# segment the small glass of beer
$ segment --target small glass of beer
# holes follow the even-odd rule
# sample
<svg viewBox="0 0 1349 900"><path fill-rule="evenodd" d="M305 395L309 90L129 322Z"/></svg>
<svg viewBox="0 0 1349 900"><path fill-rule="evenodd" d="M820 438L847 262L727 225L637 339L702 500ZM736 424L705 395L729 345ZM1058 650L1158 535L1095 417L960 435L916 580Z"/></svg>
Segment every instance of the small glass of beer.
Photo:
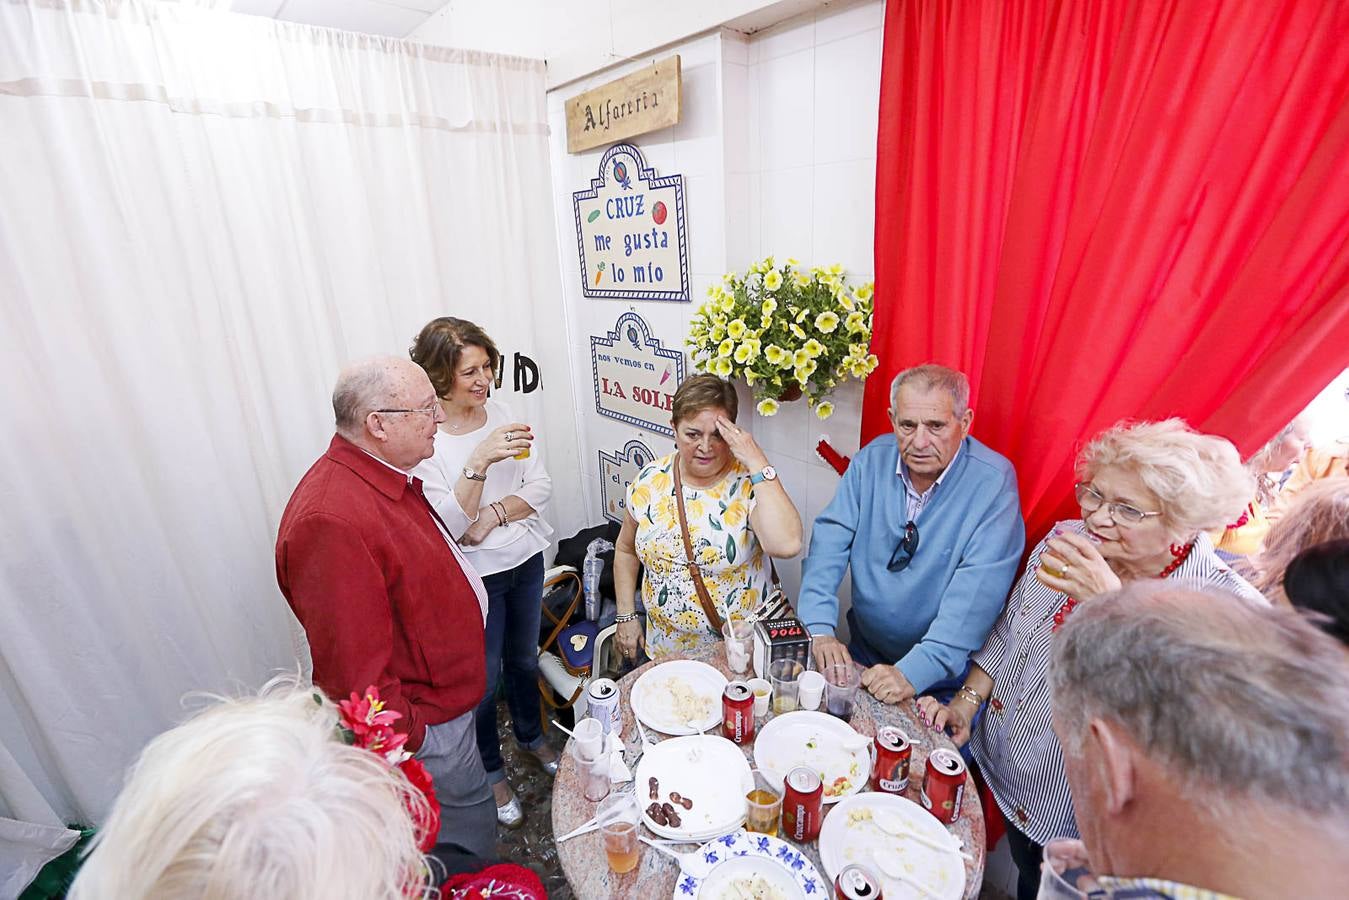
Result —
<svg viewBox="0 0 1349 900"><path fill-rule="evenodd" d="M600 803L597 809L597 818L602 833L607 860L610 870L619 874L630 872L637 867L640 855L639 832L640 811L635 797L629 793L612 794Z"/></svg>
<svg viewBox="0 0 1349 900"><path fill-rule="evenodd" d="M782 792L760 773L756 772L754 776L754 789L747 794L747 812L746 829L751 832L776 836L778 832L782 803Z"/></svg>

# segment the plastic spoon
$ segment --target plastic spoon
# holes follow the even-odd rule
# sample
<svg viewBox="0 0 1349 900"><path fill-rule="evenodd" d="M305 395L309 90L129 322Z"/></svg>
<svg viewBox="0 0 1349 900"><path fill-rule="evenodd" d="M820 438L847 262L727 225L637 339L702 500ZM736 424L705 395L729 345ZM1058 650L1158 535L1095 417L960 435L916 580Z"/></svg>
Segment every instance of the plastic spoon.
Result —
<svg viewBox="0 0 1349 900"><path fill-rule="evenodd" d="M872 809L872 822L883 831L894 836L905 837L930 848L957 854L966 860L973 860L972 856L962 850L959 840L953 837L952 841L936 841L911 829L897 816L886 810Z"/></svg>
<svg viewBox="0 0 1349 900"><path fill-rule="evenodd" d="M664 845L656 843L644 835L639 837L641 841L659 852L676 860L684 873L696 879L704 879L712 868L712 864L707 862L698 851L683 853L675 851Z"/></svg>
<svg viewBox="0 0 1349 900"><path fill-rule="evenodd" d="M882 871L885 876L902 882L917 890L926 896L941 900L941 896L935 893L922 883L916 880L903 871L902 864L892 856L873 849L870 854L873 860Z"/></svg>

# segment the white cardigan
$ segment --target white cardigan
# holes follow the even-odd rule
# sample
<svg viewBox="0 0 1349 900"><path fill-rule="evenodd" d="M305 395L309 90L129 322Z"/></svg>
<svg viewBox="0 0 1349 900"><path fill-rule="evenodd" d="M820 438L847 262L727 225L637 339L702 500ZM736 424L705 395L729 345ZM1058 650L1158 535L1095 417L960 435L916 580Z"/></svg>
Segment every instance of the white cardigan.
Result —
<svg viewBox="0 0 1349 900"><path fill-rule="evenodd" d="M527 460L506 459L489 466L480 502L483 507L508 495L518 496L535 510L535 514L492 530L479 546L460 546L478 574L485 576L512 569L549 546L553 529L541 518L551 495L551 479L545 469L539 436L537 431ZM453 490L471 453L495 428L517 421L509 407L495 399L489 398L486 405L487 420L480 428L460 435L452 435L437 429L434 455L417 466L412 473L423 480L426 496L454 535L457 540L478 517L476 509L470 514L461 508Z"/></svg>

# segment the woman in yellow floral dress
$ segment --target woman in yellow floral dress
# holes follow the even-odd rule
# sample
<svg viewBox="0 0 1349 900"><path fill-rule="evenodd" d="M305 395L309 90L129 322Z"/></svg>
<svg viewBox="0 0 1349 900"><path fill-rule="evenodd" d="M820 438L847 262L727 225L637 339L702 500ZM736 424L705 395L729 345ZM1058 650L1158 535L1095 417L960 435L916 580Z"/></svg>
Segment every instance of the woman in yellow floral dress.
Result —
<svg viewBox="0 0 1349 900"><path fill-rule="evenodd" d="M701 606L688 569L674 492L674 467L679 466L690 538L701 578L717 607L748 615L771 587L771 568L768 557L789 558L800 552L803 527L798 513L754 436L734 424L738 408L735 389L714 375L696 375L684 380L674 395L672 409L676 451L645 466L627 489L625 520L617 543L614 572L619 615L617 638L621 654L631 659L643 643L652 658L719 640ZM641 588L648 621L644 635L635 612L635 589L639 563L646 568Z"/></svg>

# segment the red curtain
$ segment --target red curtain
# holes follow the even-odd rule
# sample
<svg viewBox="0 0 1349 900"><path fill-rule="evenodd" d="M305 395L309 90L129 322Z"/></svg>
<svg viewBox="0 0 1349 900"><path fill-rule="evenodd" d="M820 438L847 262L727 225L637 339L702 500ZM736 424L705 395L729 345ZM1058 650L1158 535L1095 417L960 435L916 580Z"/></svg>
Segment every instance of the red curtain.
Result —
<svg viewBox="0 0 1349 900"><path fill-rule="evenodd" d="M889 381L901 368L931 360L962 369L972 378L975 434L1016 464L1029 538L1037 540L1055 518L1071 513L1072 460L1086 439L1118 420L1182 416L1199 429L1227 436L1247 455L1290 419L1349 362L1349 4L1338 0L1125 1L1025 0L1016 3L892 0L887 4L877 160L875 374L866 385L863 439L886 431Z"/></svg>

